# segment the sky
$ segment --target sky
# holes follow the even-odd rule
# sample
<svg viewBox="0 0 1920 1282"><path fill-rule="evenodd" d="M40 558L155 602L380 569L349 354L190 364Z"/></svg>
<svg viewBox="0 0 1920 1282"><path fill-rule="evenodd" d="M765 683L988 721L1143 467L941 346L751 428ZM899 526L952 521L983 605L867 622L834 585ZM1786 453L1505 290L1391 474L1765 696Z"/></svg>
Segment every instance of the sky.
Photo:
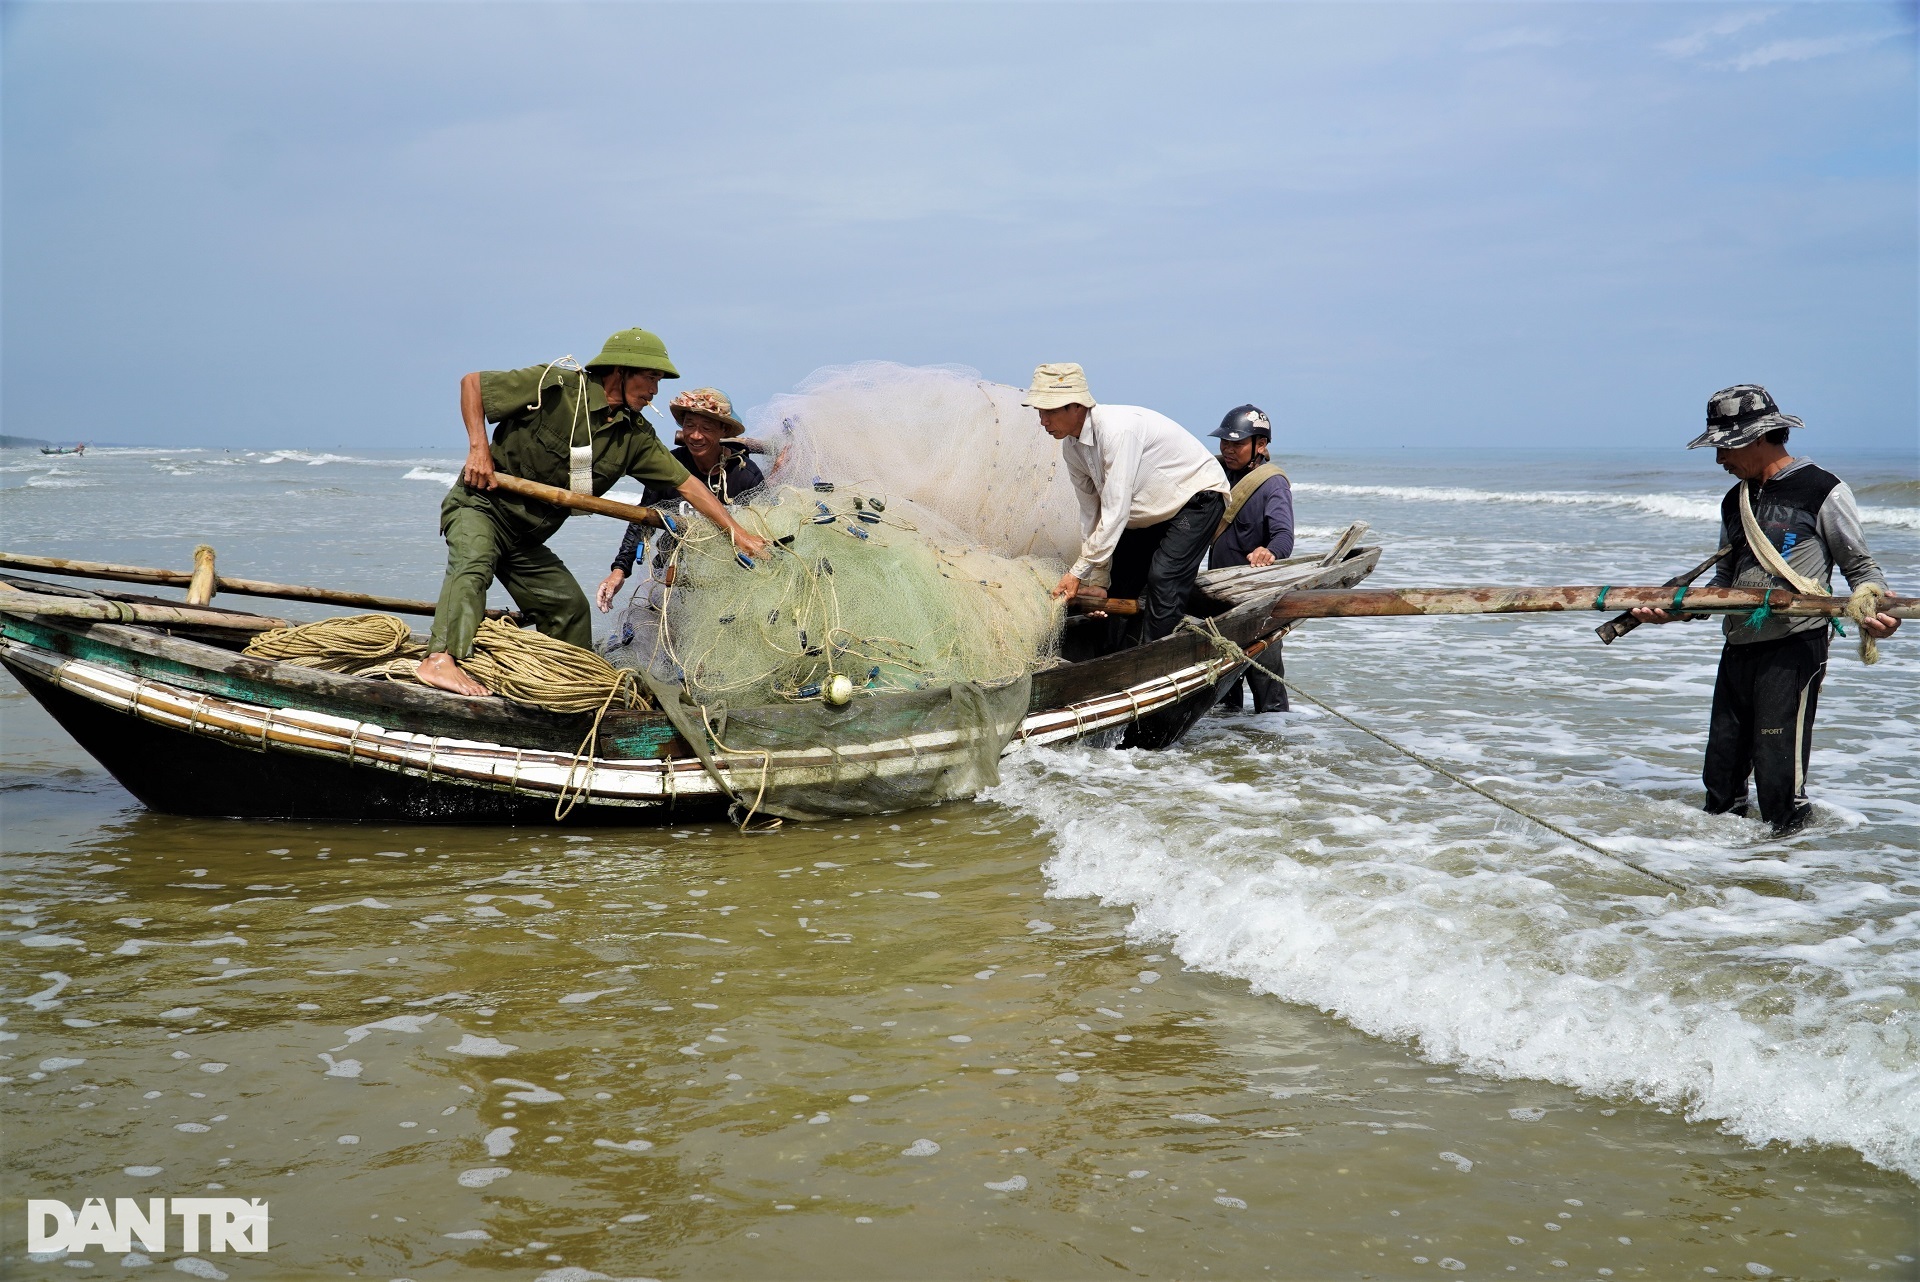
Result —
<svg viewBox="0 0 1920 1282"><path fill-rule="evenodd" d="M824 366L869 359L964 366L1022 385L1038 361L1080 361L1099 400L1153 406L1202 434L1248 400L1274 416L1281 451L1384 446L1679 448L1699 430L1709 393L1732 382L1763 382L1825 449L1920 451L1920 263L1915 4L1212 4L3 3L0 18L0 432L176 446L461 447L456 385L463 372L590 356L613 328L658 330L690 385L716 384L750 407Z"/></svg>

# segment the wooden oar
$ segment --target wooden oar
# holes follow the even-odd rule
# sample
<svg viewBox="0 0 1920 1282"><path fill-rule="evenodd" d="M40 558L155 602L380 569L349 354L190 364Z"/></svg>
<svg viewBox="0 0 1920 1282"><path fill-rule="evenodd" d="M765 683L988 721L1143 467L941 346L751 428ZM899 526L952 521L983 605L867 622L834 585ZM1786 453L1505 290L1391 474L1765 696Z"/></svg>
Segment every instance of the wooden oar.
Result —
<svg viewBox="0 0 1920 1282"><path fill-rule="evenodd" d="M224 629L231 631L266 631L294 626L289 620L245 613L75 597L60 597L22 591L0 583L0 613L30 616Z"/></svg>
<svg viewBox="0 0 1920 1282"><path fill-rule="evenodd" d="M611 516L659 529L668 528L660 512L653 508L634 505L580 493L502 473L496 472L493 477L497 487L508 492L550 504L587 512Z"/></svg>
<svg viewBox="0 0 1920 1282"><path fill-rule="evenodd" d="M1548 612L1642 607L1691 612L1748 612L1768 605L1775 614L1791 617L1833 617L1844 613L1848 597L1803 595L1779 589L1688 588L1680 601L1674 588L1657 586L1565 587L1400 588L1396 589L1306 589L1288 592L1275 603L1270 616L1275 619L1334 618ZM1920 598L1883 597L1877 611L1901 619L1920 618Z"/></svg>
<svg viewBox="0 0 1920 1282"><path fill-rule="evenodd" d="M212 584L219 592L431 616L435 610L434 603L364 593L216 576ZM154 568L0 552L0 568L24 569L49 572L68 576L190 588L195 574Z"/></svg>

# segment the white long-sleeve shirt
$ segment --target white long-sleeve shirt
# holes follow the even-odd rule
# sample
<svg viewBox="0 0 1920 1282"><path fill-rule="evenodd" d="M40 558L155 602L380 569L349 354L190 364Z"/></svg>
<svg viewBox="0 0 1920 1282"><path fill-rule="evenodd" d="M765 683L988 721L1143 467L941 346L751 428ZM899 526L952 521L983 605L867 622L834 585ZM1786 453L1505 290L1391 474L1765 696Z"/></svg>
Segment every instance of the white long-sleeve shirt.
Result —
<svg viewBox="0 0 1920 1282"><path fill-rule="evenodd" d="M1078 500L1083 544L1071 572L1086 583L1106 584L1114 549L1124 529L1149 526L1171 519L1197 492L1231 493L1222 466L1194 436L1168 417L1142 407L1102 404L1093 408L1079 437L1062 440L1064 460Z"/></svg>

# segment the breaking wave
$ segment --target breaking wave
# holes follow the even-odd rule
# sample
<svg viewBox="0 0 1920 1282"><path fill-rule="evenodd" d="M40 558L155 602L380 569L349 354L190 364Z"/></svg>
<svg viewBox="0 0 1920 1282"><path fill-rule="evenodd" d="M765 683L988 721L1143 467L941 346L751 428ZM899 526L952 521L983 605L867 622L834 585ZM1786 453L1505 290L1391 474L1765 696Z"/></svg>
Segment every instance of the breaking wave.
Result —
<svg viewBox="0 0 1920 1282"><path fill-rule="evenodd" d="M1721 1125L1750 1142L1846 1144L1880 1165L1920 1177L1920 1098L1912 1089L1920 1016L1911 998L1920 981L1920 914L1871 914L1866 922L1837 922L1878 887L1849 878L1801 888L1797 900L1729 888L1684 904L1595 870L1542 855L1554 843L1467 812L1398 814L1400 795L1363 806L1324 804L1277 782L1286 766L1279 753L1257 754L1276 784L1248 783L1243 755L1219 752L1221 733L1200 733L1199 753L1137 754L1039 749L1009 760L994 799L1023 811L1051 835L1057 852L1044 867L1052 896L1091 898L1133 910L1130 933L1143 944L1170 948L1190 967L1245 981L1254 990L1335 1014L1366 1033L1414 1045L1427 1058L1490 1076L1553 1080L1599 1096L1636 1098ZM1691 831L1652 863L1671 871L1712 856L1700 833L1724 822L1644 800L1664 832Z"/></svg>
<svg viewBox="0 0 1920 1282"><path fill-rule="evenodd" d="M421 466L414 466L401 479L416 481L426 481L449 486L459 480L458 473Z"/></svg>

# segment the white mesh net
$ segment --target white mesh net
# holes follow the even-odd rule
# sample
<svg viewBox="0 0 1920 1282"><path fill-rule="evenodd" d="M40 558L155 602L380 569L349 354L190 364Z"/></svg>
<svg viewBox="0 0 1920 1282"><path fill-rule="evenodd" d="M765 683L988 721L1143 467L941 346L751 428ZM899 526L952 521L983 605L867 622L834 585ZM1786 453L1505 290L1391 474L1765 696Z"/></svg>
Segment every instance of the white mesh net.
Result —
<svg viewBox="0 0 1920 1282"><path fill-rule="evenodd" d="M1058 451L1016 389L985 383L969 371L871 363L822 371L753 416L753 424L776 454L769 482L734 508L740 523L776 542L773 551L750 567L740 564L726 535L695 519L671 556L671 585L663 592L637 593L627 646L610 652L615 661L643 664L661 679L683 682L690 698L737 708L759 703L818 699L834 676L846 676L857 691L937 690L958 684L1003 687L1051 661L1064 613L1047 594L1078 545L1077 511Z"/></svg>
<svg viewBox="0 0 1920 1282"><path fill-rule="evenodd" d="M975 371L958 367L909 367L882 361L818 370L793 393L779 396L753 414L749 425L776 453L770 483L807 487L817 480L916 504L943 519L964 539L1001 557L1037 556L1069 565L1080 545L1076 502L1058 444L1042 431L1036 411L1021 405L1021 389L985 381Z"/></svg>

